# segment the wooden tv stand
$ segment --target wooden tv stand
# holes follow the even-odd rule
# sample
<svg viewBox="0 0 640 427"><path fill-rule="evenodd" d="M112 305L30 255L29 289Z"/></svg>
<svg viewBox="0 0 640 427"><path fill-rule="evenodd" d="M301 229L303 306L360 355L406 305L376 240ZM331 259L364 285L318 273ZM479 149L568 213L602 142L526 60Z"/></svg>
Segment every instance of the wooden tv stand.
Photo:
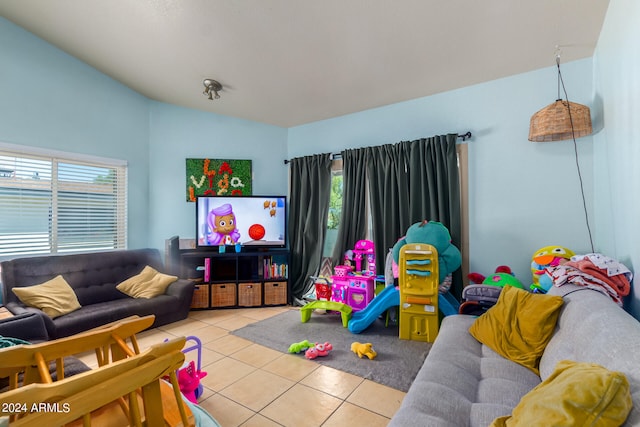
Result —
<svg viewBox="0 0 640 427"><path fill-rule="evenodd" d="M228 246L223 254L217 249L181 249L174 247L170 241L168 247L168 257L170 261L172 274L194 281L196 284L191 309L203 309L253 307L287 305L290 297L288 275L289 253L288 249L277 249L249 250L245 248L236 253L234 247Z"/></svg>

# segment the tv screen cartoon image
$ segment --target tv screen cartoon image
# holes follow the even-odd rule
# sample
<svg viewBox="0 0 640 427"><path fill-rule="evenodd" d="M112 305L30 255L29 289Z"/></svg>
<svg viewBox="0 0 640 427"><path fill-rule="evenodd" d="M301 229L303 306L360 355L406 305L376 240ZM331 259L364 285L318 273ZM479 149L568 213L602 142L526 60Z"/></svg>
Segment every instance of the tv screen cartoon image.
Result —
<svg viewBox="0 0 640 427"><path fill-rule="evenodd" d="M246 246L286 247L286 196L239 196L229 197L213 196L211 197L198 197L196 205L196 220L197 228L196 232L197 246L202 247L239 244Z"/></svg>

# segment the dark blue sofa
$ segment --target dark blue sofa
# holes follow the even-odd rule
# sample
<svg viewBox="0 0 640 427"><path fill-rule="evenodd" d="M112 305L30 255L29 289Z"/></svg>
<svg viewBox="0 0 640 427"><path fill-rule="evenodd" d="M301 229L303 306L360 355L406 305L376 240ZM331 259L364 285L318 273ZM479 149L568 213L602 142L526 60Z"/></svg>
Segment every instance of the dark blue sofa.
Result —
<svg viewBox="0 0 640 427"><path fill-rule="evenodd" d="M187 280L180 279L170 284L164 294L148 299L129 297L115 288L118 284L128 278L137 274L147 265L163 272L162 260L158 249L136 249L82 254L45 256L14 259L0 263L3 300L7 309L16 315L32 312L42 317L50 340L68 336L133 315L155 315L154 327L185 319L188 315L194 289L193 283ZM12 291L12 288L37 285L56 277L61 274L76 293L81 308L68 314L52 319L39 309L24 305Z"/></svg>

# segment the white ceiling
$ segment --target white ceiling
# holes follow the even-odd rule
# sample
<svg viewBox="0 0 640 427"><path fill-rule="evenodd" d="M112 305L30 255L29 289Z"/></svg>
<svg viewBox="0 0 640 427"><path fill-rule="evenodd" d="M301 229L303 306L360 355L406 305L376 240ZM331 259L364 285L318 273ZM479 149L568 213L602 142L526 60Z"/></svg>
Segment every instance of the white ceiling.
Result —
<svg viewBox="0 0 640 427"><path fill-rule="evenodd" d="M608 5L608 0L203 0L0 0L0 15L33 33L149 98L159 101L285 127L289 127L446 91L532 70L555 65L556 46L561 46L561 62L566 62L592 56ZM224 86L220 99L211 102L202 94L204 78L214 78Z"/></svg>

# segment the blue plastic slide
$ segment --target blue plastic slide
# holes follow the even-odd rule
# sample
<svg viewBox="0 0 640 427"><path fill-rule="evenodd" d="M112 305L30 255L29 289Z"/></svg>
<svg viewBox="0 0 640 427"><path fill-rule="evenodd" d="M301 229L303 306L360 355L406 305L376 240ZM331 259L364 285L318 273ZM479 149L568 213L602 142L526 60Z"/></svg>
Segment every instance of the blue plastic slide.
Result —
<svg viewBox="0 0 640 427"><path fill-rule="evenodd" d="M439 311L445 316L453 315L458 314L460 303L450 293L449 291L444 294L439 294L438 307L439 305Z"/></svg>
<svg viewBox="0 0 640 427"><path fill-rule="evenodd" d="M348 323L348 329L353 333L359 333L363 331L368 327L381 315L387 310L395 306L399 306L400 302L400 296L399 291L393 286L389 286L384 289L368 304L366 308L360 311L352 313L351 317Z"/></svg>

